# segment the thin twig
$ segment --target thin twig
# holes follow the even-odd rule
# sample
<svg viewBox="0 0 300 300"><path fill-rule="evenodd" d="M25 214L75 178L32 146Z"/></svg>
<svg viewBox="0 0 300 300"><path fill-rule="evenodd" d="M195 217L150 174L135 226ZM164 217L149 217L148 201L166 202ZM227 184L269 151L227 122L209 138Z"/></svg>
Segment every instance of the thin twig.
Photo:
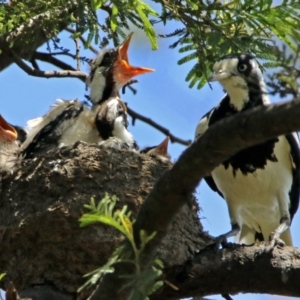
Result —
<svg viewBox="0 0 300 300"><path fill-rule="evenodd" d="M90 45L88 48L89 49L95 54L98 55L99 51L97 49ZM73 34L77 33L75 32L77 31L69 27L68 26L65 30ZM79 38L81 41L83 45L86 45L87 44L87 40L82 36L79 37Z"/></svg>
<svg viewBox="0 0 300 300"><path fill-rule="evenodd" d="M163 133L167 136L169 136L172 143L176 142L183 145L188 146L193 142L190 140L184 140L179 138L175 136L166 128L160 125L149 118L135 112L127 106L127 110L128 114L132 117L132 124L134 125L136 119L138 119L148 124L153 127L159 131Z"/></svg>
<svg viewBox="0 0 300 300"><path fill-rule="evenodd" d="M75 55L77 63L77 71L80 71L81 67L80 52L80 47L79 40L80 39L76 38L74 40L76 47L76 51Z"/></svg>
<svg viewBox="0 0 300 300"><path fill-rule="evenodd" d="M63 70L68 70L77 71L72 66L54 57L54 55L57 53L47 53L41 52L35 51L32 56L34 59L42 61L47 62ZM85 78L81 81L85 82ZM72 55L74 59L76 58L74 57L76 56ZM89 75L85 74L87 78L87 76ZM80 77L79 79L81 79ZM71 57L71 54L70 55Z"/></svg>
<svg viewBox="0 0 300 300"><path fill-rule="evenodd" d="M33 68L39 70L40 70L39 66L37 62L34 58L32 58L29 60L32 65Z"/></svg>
<svg viewBox="0 0 300 300"><path fill-rule="evenodd" d="M49 78L60 78L69 77L82 79L86 80L87 74L85 73L80 71L66 70L56 71L58 70L48 71L44 71L33 68L32 68L25 63L19 56L14 53L14 51L9 51L8 55L9 55L18 66L29 75L38 77Z"/></svg>

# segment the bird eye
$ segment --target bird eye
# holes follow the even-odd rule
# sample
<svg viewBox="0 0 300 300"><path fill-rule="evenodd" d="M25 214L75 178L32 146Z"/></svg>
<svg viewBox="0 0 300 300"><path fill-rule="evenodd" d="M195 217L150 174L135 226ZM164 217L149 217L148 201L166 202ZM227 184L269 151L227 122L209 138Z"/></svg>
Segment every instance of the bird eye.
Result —
<svg viewBox="0 0 300 300"><path fill-rule="evenodd" d="M246 71L248 67L246 64L242 64L238 66L238 70L242 72Z"/></svg>
<svg viewBox="0 0 300 300"><path fill-rule="evenodd" d="M117 111L119 116L123 114L124 112L122 105L118 104Z"/></svg>
<svg viewBox="0 0 300 300"><path fill-rule="evenodd" d="M110 66L112 62L114 57L114 53L113 53L110 51L109 51L105 53L102 60L101 61L98 65L98 67L108 67Z"/></svg>

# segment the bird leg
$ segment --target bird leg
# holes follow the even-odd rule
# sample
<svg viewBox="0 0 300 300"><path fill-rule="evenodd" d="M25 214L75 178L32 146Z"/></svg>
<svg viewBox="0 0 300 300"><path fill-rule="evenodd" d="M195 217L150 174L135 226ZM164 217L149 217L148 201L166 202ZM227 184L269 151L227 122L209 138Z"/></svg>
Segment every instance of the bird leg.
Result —
<svg viewBox="0 0 300 300"><path fill-rule="evenodd" d="M270 234L269 238L269 242L267 246L265 248L265 252L269 252L277 245L281 247L283 247L285 246L285 242L284 241L280 239L280 235L290 227L290 221L289 217L285 216L283 217L282 217L280 221L280 225Z"/></svg>
<svg viewBox="0 0 300 300"><path fill-rule="evenodd" d="M236 223L234 224L232 224L232 229L226 233L219 236L215 238L215 245L216 249L220 249L219 248L221 244L223 248L229 247L228 246L227 238L237 235L237 234L240 230L240 226Z"/></svg>

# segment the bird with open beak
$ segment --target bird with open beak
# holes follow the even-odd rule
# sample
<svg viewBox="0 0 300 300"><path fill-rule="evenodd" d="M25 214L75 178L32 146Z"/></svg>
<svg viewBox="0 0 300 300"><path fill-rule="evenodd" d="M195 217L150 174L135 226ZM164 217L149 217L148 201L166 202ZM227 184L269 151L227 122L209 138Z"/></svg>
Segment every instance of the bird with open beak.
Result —
<svg viewBox="0 0 300 300"><path fill-rule="evenodd" d="M34 156L62 146L69 146L78 141L82 141L88 143L99 143L112 137L116 137L122 142L129 143L134 148L135 143L133 138L127 129L128 126L126 106L118 96L118 91L134 77L154 70L149 68L137 67L131 66L128 60L128 49L132 35L132 32L119 47L112 49L103 51L95 60L92 64L91 72L88 78L88 83L90 87L90 99L93 105L91 109L87 107L81 102L77 100L68 101L64 100L60 100L51 107L50 111L40 118L28 121L28 137L22 146L22 154L25 158Z"/></svg>
<svg viewBox="0 0 300 300"><path fill-rule="evenodd" d="M118 91L132 79L133 77L154 71L154 69L149 68L132 66L129 62L128 55L128 49L133 33L130 33L129 35L121 45L115 48L105 50L99 54L99 55L92 63L90 74L88 78L87 83L90 88L90 93L89 97L93 104L94 105L99 104L111 97L118 96Z"/></svg>
<svg viewBox="0 0 300 300"><path fill-rule="evenodd" d="M145 154L158 159L163 162L169 162L170 160L170 156L168 153L168 144L170 139L168 135L159 145L145 148L140 151L141 154Z"/></svg>

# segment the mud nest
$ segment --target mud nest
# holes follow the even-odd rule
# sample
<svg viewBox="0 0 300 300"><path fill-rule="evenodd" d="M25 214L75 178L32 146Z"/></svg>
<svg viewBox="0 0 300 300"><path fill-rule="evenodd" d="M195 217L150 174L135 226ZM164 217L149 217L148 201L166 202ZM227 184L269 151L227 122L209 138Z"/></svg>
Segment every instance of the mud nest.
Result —
<svg viewBox="0 0 300 300"><path fill-rule="evenodd" d="M128 206L135 217L144 200L159 177L167 170L172 167L171 163L162 162L156 159L130 151L104 148L94 145L87 145L83 143L78 143L72 147L63 148L54 153L49 153L44 156L24 161L18 171L3 179L0 200L0 273L6 272L5 280L1 281L2 287L6 285L8 281L13 281L19 291L36 285L49 284L64 292L73 293L85 282L83 275L96 269L105 263L115 249L122 241L122 237L112 228L102 225L96 225L80 228L78 220L85 211L83 205L89 203L92 196L97 202L102 199L106 192L119 198L118 207ZM165 238L157 253L158 257L163 260L167 272L185 263L200 249L204 246L208 238L203 232L198 217L198 209L194 197L190 194L186 204L174 219L169 233Z"/></svg>

